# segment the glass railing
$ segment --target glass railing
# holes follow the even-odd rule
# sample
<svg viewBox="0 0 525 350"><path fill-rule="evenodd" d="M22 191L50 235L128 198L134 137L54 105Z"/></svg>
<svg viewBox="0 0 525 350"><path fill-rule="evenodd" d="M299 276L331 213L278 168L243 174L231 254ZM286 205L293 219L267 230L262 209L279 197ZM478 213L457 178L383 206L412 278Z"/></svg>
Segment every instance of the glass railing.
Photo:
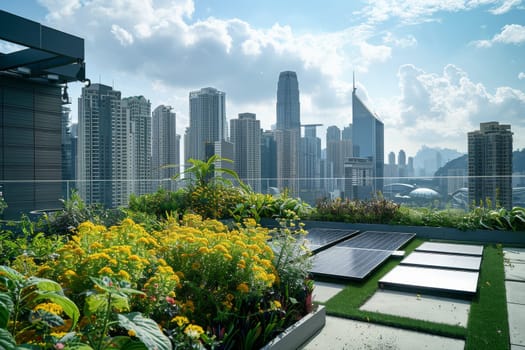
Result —
<svg viewBox="0 0 525 350"><path fill-rule="evenodd" d="M275 195L286 192L288 196L297 197L314 206L319 200L342 198L365 200L379 196L407 206L440 208L455 208L468 210L474 202L492 197L494 203L498 202L502 206L525 206L525 174L516 174L510 177L492 176L476 177L458 176L418 177L348 178L297 178L291 179L267 178L241 179L255 191ZM155 192L160 188L175 191L187 185L184 179L168 179L158 180L94 180L88 181L66 180L0 180L0 197L8 204L0 218L9 219L18 217L23 213L60 209L62 205L60 199L68 199L70 194L74 190L78 192L83 200L88 203L100 203L109 208L127 206L131 194L138 195ZM480 193L477 199L472 198L474 191L469 195L469 186Z"/></svg>

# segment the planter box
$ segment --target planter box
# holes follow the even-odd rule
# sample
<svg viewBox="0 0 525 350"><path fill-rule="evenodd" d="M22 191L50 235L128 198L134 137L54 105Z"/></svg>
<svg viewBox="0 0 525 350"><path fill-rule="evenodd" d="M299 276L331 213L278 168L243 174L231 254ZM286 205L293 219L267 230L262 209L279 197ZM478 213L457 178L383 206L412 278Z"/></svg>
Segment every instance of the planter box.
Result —
<svg viewBox="0 0 525 350"><path fill-rule="evenodd" d="M292 325L262 348L262 350L284 350L297 349L304 344L321 330L324 326L326 322L326 311L324 306L318 305L315 311L307 315Z"/></svg>
<svg viewBox="0 0 525 350"><path fill-rule="evenodd" d="M358 224L339 222L313 221L304 221L306 230L312 227L346 229L366 231L402 232L415 233L417 237L429 239L446 240L467 242L480 243L491 243L514 244L522 245L525 244L525 231L519 231L475 230L462 231L454 228L422 226L390 225L384 224Z"/></svg>

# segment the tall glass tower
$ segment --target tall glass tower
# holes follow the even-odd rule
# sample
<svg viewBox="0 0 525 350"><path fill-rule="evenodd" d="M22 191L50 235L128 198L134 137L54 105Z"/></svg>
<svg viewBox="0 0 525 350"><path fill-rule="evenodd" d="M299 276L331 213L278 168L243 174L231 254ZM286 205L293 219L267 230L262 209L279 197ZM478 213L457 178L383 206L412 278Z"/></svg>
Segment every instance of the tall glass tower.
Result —
<svg viewBox="0 0 525 350"><path fill-rule="evenodd" d="M187 144L188 148L184 151L186 155L185 159L186 163L191 158L206 161L206 145L214 144L217 141L225 141L227 138L227 129L225 105L225 93L214 88L208 87L199 90L190 92L189 96L190 108L190 125L187 131Z"/></svg>
<svg viewBox="0 0 525 350"><path fill-rule="evenodd" d="M300 119L300 107L298 81L296 73L291 71L285 71L280 73L278 82L276 111L277 117L276 131L275 135L277 150L277 168L278 186L281 190L286 189L293 195L297 195L299 190L297 180L299 176L299 161L301 140Z"/></svg>
<svg viewBox="0 0 525 350"><path fill-rule="evenodd" d="M352 95L352 110L353 116L352 139L354 147L354 156L362 158L371 158L373 165L372 177L374 177L373 186L373 195L378 191L383 191L384 163L384 125L367 107L356 94L355 83Z"/></svg>
<svg viewBox="0 0 525 350"><path fill-rule="evenodd" d="M296 73L291 71L285 71L280 73L279 77L277 93L277 130L300 129L300 107L298 82Z"/></svg>

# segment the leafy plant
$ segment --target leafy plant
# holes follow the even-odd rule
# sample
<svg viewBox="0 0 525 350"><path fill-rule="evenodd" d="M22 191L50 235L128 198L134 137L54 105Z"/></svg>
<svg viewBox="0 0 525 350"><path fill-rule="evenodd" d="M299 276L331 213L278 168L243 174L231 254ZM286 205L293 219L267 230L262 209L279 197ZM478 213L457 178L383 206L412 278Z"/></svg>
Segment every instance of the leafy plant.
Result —
<svg viewBox="0 0 525 350"><path fill-rule="evenodd" d="M15 270L5 266L0 266L0 328L4 329L0 339L11 345L13 339L19 344L34 344L38 342L57 342L56 337L53 333L54 329L65 326L70 331L74 329L80 317L80 312L76 305L64 295L61 286L52 280L35 277L26 277ZM68 318L63 317L64 313Z"/></svg>

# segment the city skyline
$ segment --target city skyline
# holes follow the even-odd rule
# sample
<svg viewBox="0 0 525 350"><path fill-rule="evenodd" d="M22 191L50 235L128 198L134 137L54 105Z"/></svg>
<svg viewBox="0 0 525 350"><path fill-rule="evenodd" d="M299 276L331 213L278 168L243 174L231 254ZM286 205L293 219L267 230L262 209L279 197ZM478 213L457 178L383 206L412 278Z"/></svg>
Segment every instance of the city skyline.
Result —
<svg viewBox="0 0 525 350"><path fill-rule="evenodd" d="M92 81L112 85L126 96L142 95L151 100L152 106L171 105L177 114L177 133L182 135L189 122L187 93L205 86L212 86L228 94L227 117L229 121L244 112L256 113L264 130L275 124L275 78L280 71L296 71L301 83L301 121L308 124L319 123L325 125L318 133L324 136L326 126L335 125L342 129L351 122L352 71L356 72L359 97L378 115L385 126L385 152L404 150L411 156L422 146L455 148L462 152L467 152L466 134L482 122L493 120L513 125L515 149L524 148L525 70L521 57L525 56L524 4L520 1L489 0L481 2L434 2L400 3L393 1L333 2L330 7L306 3L298 10L296 2L253 2L250 6L238 1L219 4L209 0L196 3L189 0L166 3L162 1L141 2L128 0L116 3L69 1L66 5L59 2L21 0L2 4L2 9L85 38L87 75ZM70 96L79 97L82 83L70 84ZM73 100L73 119L77 109ZM6 45L0 44L3 53Z"/></svg>

